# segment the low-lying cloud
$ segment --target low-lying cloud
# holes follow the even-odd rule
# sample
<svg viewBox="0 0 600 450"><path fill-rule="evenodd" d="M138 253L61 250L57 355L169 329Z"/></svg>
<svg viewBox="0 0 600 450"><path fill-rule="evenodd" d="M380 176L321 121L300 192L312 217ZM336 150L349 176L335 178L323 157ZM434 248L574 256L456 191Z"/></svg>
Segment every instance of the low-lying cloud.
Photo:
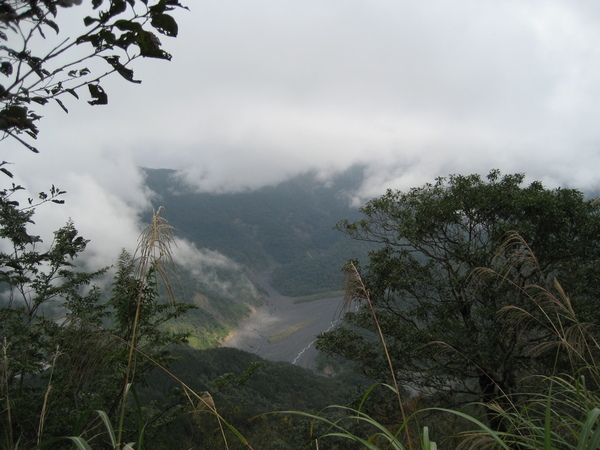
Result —
<svg viewBox="0 0 600 450"><path fill-rule="evenodd" d="M110 97L107 107L88 107L83 100L68 99L69 115L55 105L43 107L37 156L10 139L3 140L3 159L16 164L10 168L33 193L54 184L68 191L65 204L40 207L35 217L48 234L72 218L82 235L91 239L88 253L94 265L115 262L121 248L133 249L152 200L138 167L183 169L188 183L197 190L208 192L240 191L271 185L311 169L324 178L358 164L366 165L366 178L357 199L371 198L390 188L406 189L451 173L487 173L494 167L506 172L523 172L552 186L566 186L589 190L599 186L600 136L597 120L600 109L600 6L594 3L557 0L524 3L516 0L497 2L432 0L427 2L350 0L269 2L233 0L189 4L190 12L179 11L180 35L176 40L162 39L174 57L172 62L145 60L134 67L142 85L129 84L117 76L102 83Z"/></svg>

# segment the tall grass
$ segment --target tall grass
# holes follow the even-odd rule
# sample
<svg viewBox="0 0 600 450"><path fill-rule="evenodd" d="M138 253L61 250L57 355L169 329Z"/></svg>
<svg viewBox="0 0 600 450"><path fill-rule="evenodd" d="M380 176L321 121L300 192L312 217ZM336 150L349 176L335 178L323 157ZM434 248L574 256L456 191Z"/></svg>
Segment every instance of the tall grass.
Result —
<svg viewBox="0 0 600 450"><path fill-rule="evenodd" d="M463 434L462 448L546 449L600 449L600 373L597 362L600 348L597 338L597 326L580 320L572 301L556 278L547 281L539 262L529 246L520 235L515 233L510 235L497 252L497 261L502 261L497 269L481 268L472 273L473 282L483 279L496 279L500 282L512 285L516 295L523 299L520 306L512 305L502 308L497 314L504 315L524 329L533 329L549 338L530 349L529 356L555 358L555 370L551 373L544 373L528 376L520 381L521 390L510 396L505 396L495 402L479 405L504 426L501 431L492 429L472 416L455 410L435 408L436 410L462 417L474 426L472 430ZM517 279L522 273L537 273L538 284L520 285Z"/></svg>
<svg viewBox="0 0 600 450"><path fill-rule="evenodd" d="M48 384L39 420L37 443L36 449L41 449L67 440L75 449L90 450L95 447L104 449L107 445L114 450L137 449L144 448L145 423L142 416L142 409L132 384L136 367L136 358L145 358L156 368L163 371L179 384L189 403L191 413L198 414L208 413L216 417L225 448L229 448L225 431L228 430L248 448L253 449L244 437L220 415L210 392L197 393L184 382L153 358L138 348L138 336L140 325L140 315L144 293L147 287L149 273L154 272L163 281L169 301L174 301L171 279L175 273L175 266L172 255L171 249L175 242L173 235L173 228L161 215L165 208L161 207L153 214L151 222L140 236L134 259L136 266L135 275L138 281L135 314L133 320L132 333L129 341L111 334L110 338L119 341L128 348L127 364L117 423L113 425L109 416L105 411L93 411L97 419L92 427L93 436L89 437L90 428L86 429L86 435L54 437L42 442L44 423L47 413L46 406L48 398L52 390L52 375ZM138 420L137 440L132 442L123 442L124 438L126 407L133 402ZM18 444L10 432L10 402L8 396L5 398L7 415L9 423L8 447L12 449L18 448ZM7 366L6 338L3 347L4 371ZM57 349L51 369L59 354ZM2 383L6 381L6 374L3 374Z"/></svg>
<svg viewBox="0 0 600 450"><path fill-rule="evenodd" d="M165 209L161 206L153 215L151 222L142 233L139 240L136 255L139 255L137 259L137 273L139 281L139 286L131 340L129 347L129 353L122 397L116 448L121 448L121 444L127 399L131 385L132 373L135 369L135 352L136 344L143 293L147 283L147 277L150 270L154 270L162 279L171 299L173 298L170 279L170 275L174 266L171 247L174 243L173 229L160 214Z"/></svg>
<svg viewBox="0 0 600 450"><path fill-rule="evenodd" d="M480 417L460 410L442 408L408 409L397 381L394 366L368 290L353 263L346 266L347 288L342 307L347 310L356 302L363 302L369 307L388 366L393 384L375 384L363 395L357 406L331 405L316 414L299 411L281 411L310 419L314 449L327 441L349 441L369 450L389 449L398 450L435 450L439 447L430 438L431 427L436 428L435 422L423 427L418 424L425 413L454 416L469 424L469 430L458 434L459 449L560 449L571 450L600 449L600 372L596 363L600 350L594 325L581 321L570 298L557 280L522 286L515 279L515 273L539 271L538 280L544 280L539 263L525 241L517 234L511 236L498 251L499 269L483 268L473 272L472 281L494 278L500 282L512 284L516 292L527 304L508 306L497 312L522 326L542 331L553 338L530 349L531 355L555 355L556 361L565 360L568 364L555 372L530 376L520 381L521 390L495 402L475 404L478 408L487 412ZM144 423L140 420L138 442L122 443L125 406L130 389L130 376L135 367L135 356L145 357L179 383L195 414L209 413L217 418L225 449L229 447L226 434L227 429L248 448L252 449L250 443L220 415L210 393L196 393L174 374L135 347L136 325L129 346L128 368L118 425L114 429L106 413L96 412L114 449L143 448ZM172 239L171 228L160 215L160 208L140 240L139 276L144 285L144 275L151 268L164 275L170 275L172 260L170 250ZM382 389L395 398L400 419L394 424L384 423L366 412L366 406L376 389ZM54 439L39 444L39 448L62 439L68 439L77 449L91 449L91 441L78 436ZM503 425L500 430L486 423L491 416ZM42 427L45 412L41 412L40 431Z"/></svg>
<svg viewBox="0 0 600 450"><path fill-rule="evenodd" d="M133 448L133 444L122 444L122 440L127 399L131 387L130 382L135 366L135 357L138 353L143 357L148 359L158 368L162 370L179 383L192 407L195 413L208 412L217 418L225 447L229 448L224 428L230 429L248 448L252 448L243 436L219 414L213 399L209 393L198 394L181 380L156 361L136 348L136 341L139 325L139 321L143 292L146 286L148 273L152 270L161 278L165 287L169 301L174 301L171 279L175 273L176 268L171 250L175 243L172 226L160 215L165 209L161 206L153 215L151 222L140 236L135 256L137 256L137 274L139 281L139 287L131 341L127 343L129 351L121 409L116 438L107 417L101 416L107 428L114 449ZM138 434L140 438L138 444L142 448L141 439L143 430L141 428Z"/></svg>
<svg viewBox="0 0 600 450"><path fill-rule="evenodd" d="M571 300L559 282L555 278L546 283L539 262L525 241L517 234L511 234L497 252L498 269L482 268L472 273L472 283L491 278L513 285L516 297L526 302L506 307L497 312L525 329L538 330L551 338L530 349L530 356L543 356L556 358L556 370L552 373L537 374L521 380L519 392L507 395L492 403L476 403L477 408L486 412L482 419L460 410L441 408L421 409L407 417L395 376L394 368L369 294L354 265L347 265L348 287L343 305L347 310L354 301L366 302L369 307L386 357L394 386L382 385L396 396L402 422L396 426L395 430L365 413L363 407L373 388L366 393L357 409L339 405L331 405L318 414L294 413L308 417L314 422L313 431L321 429L314 442L324 439L341 439L353 441L370 450L385 449L403 450L417 445L423 449L434 449L438 446L429 439L429 428L423 427L415 443L410 439L409 428L412 421L417 424L421 415L431 413L456 416L469 425L470 431L459 433L458 447L468 449L563 449L567 450L600 449L600 372L597 361L600 350L596 325L581 321ZM539 284L521 285L517 279L520 274L537 272ZM486 424L490 417L502 424L501 431ZM361 433L356 433L357 424L366 426ZM559 361L567 361L568 365L559 365Z"/></svg>
<svg viewBox="0 0 600 450"><path fill-rule="evenodd" d="M350 262L343 268L347 278L345 293L342 306L343 311L349 310L354 302L364 302L368 305L385 355L393 385L392 390L395 394L403 423L407 423L407 416L404 408L404 404L398 384L396 374L381 327L369 293L354 263ZM408 426L404 426L404 433L410 450L412 448L412 441Z"/></svg>
<svg viewBox="0 0 600 450"><path fill-rule="evenodd" d="M315 436L314 442L317 449L319 448L319 441L325 439L338 439L352 441L370 450L385 448L397 450L412 450L414 445L409 428L410 420L406 413L403 399L387 344L368 290L361 277L355 264L348 262L343 269L346 276L345 285L345 293L341 308L342 312L350 310L355 303L366 303L369 307L388 366L393 385L383 384L372 385L363 396L357 408L341 405L330 405L317 414L295 411L285 411L281 413L300 415L312 419L311 434ZM364 411L365 404L374 390L380 386L388 390L395 397L402 422L393 428L382 423ZM433 450L437 449L435 442L429 440L429 429L425 426L419 439L422 450ZM369 429L366 435L352 430L363 428ZM402 440L399 435L405 436Z"/></svg>
<svg viewBox="0 0 600 450"><path fill-rule="evenodd" d="M528 245L517 233L510 235L498 251L498 255L503 261L499 269L481 268L473 273L473 279L496 278L504 283L508 283L527 301L529 308L511 305L503 308L498 314L504 314L524 328L535 326L551 338L530 349L531 356L552 356L557 363L554 373L538 374L522 380L522 390L517 396L526 401L515 404L508 398L508 408L497 403L482 405L489 411L497 416L506 427L506 432L492 432L481 427L471 432L465 442L475 443L475 448L480 448L485 441L492 447L497 446L500 441L511 448L530 449L591 449L600 448L600 391L600 373L597 362L600 348L597 338L597 325L581 321L572 301L556 278L546 283L538 260ZM540 284L519 285L514 279L516 274L524 272L538 272ZM567 361L566 365L559 365L559 361Z"/></svg>

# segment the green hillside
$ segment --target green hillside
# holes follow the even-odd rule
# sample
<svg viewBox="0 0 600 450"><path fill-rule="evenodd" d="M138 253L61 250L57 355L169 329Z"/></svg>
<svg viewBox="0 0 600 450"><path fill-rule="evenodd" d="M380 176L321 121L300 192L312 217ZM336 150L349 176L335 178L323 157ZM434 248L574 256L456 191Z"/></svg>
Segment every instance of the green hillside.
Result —
<svg viewBox="0 0 600 450"><path fill-rule="evenodd" d="M212 398L218 411L257 448L304 448L310 441L308 421L300 417L278 414L262 414L288 410L309 411L316 412L330 404L345 404L351 400L361 381L356 376L331 378L316 375L309 370L286 363L267 361L255 355L232 348L220 348L198 351L187 348L177 348L173 353L178 359L172 364L171 371L197 393L211 392ZM182 404L176 415L177 420L150 432L155 448L183 449L194 448L206 448L217 449L226 448L215 417L205 411L190 415L187 398L180 396ZM149 380L148 386L139 392L141 400L168 404L173 402L172 392L178 388L178 383L161 370L154 370ZM232 433L226 432L230 449L245 448Z"/></svg>
<svg viewBox="0 0 600 450"><path fill-rule="evenodd" d="M241 269L234 263L231 268L213 267L206 269L207 273L198 274L183 266L179 266L178 283L174 289L176 300L194 304L198 308L189 311L185 316L169 321L166 327L173 331L189 333L188 344L197 349L204 349L218 346L222 340L238 325L241 320L249 315L252 307L262 305L264 301L264 297L256 288Z"/></svg>
<svg viewBox="0 0 600 450"><path fill-rule="evenodd" d="M279 184L248 192L219 194L194 192L182 182L177 171L165 169L145 169L147 186L156 193L155 206L161 205L166 207L169 222L177 229L177 234L195 243L197 247L215 250L246 266L256 273L270 267L274 268L272 283L280 293L290 296L303 296L339 290L342 282L340 268L347 259L365 256L369 246L348 239L333 228L340 219L358 219L357 209L349 206L349 194L359 186L363 176L361 168L354 168L326 183L319 181L315 174L304 174Z"/></svg>

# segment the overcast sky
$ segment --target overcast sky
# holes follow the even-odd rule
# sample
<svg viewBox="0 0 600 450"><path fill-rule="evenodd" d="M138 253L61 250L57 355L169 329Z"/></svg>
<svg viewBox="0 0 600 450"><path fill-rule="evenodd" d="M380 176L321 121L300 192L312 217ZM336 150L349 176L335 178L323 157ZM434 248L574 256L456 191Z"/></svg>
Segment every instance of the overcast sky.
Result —
<svg viewBox="0 0 600 450"><path fill-rule="evenodd" d="M530 179L540 179L553 188L559 185L587 190L599 187L600 175L600 2L564 0L525 1L521 0L426 1L328 0L263 1L247 0L187 0L190 10L176 13L181 32L177 39L161 38L174 59L170 62L148 60L134 66L141 85L130 84L118 76L103 84L109 95L109 106L91 107L84 101L68 100L69 115L54 106L44 107L37 156L12 141L3 140L4 160L11 161L20 181L35 192L54 184L68 191L66 206L40 208L38 221L55 229L71 217L83 235L92 239L91 250L99 263L116 258L121 247L133 248L139 231L138 213L152 204L143 188L138 166L184 169L189 182L202 191L243 190L277 182L307 170L318 170L324 177L358 163L366 165L368 177L360 194L366 199L382 193L388 187L406 189L451 173L487 173L494 167L506 172L526 172Z"/></svg>

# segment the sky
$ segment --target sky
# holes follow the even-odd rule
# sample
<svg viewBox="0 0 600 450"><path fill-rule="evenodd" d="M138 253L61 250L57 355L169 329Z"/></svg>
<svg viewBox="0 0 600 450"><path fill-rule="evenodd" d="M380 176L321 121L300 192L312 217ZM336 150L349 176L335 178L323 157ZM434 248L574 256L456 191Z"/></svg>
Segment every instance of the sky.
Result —
<svg viewBox="0 0 600 450"><path fill-rule="evenodd" d="M367 199L382 194L387 188L406 189L452 173L525 172L530 180L540 180L550 187L562 186L592 191L600 186L600 3L591 1L448 0L181 0L190 9L176 12L180 36L161 38L173 61L143 60L133 66L139 86L116 76L102 84L109 95L109 105L91 107L84 100L65 99L69 115L53 104L41 109L39 154L33 154L14 141L2 140L3 160L11 162L18 181L35 193L53 184L67 191L64 206L46 205L35 214L44 230L56 229L71 217L81 234L90 239L89 253L93 264L113 263L122 247L134 249L140 229L140 213L159 206L144 187L139 167L180 169L191 187L204 192L243 191L277 183L305 171L317 171L323 179L357 164L365 165L367 178L356 198ZM67 32L84 17L82 6L69 9L61 26Z"/></svg>

